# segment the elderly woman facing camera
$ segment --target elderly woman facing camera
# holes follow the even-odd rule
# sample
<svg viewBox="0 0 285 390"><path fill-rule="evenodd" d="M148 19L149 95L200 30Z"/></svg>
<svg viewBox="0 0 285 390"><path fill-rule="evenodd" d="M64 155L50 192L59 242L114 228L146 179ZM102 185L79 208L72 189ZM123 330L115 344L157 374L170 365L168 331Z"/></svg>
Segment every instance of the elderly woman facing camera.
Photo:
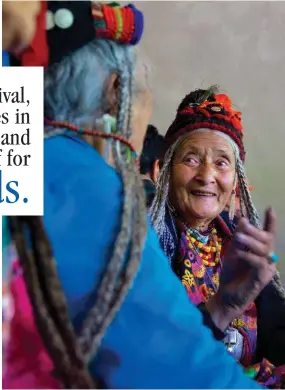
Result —
<svg viewBox="0 0 285 390"><path fill-rule="evenodd" d="M271 209L266 211L264 228L260 227L259 217L253 204L247 184L244 167L245 152L243 142L243 132L240 113L233 110L230 99L226 95L218 94L214 86L207 90L197 90L186 96L178 108L176 117L166 134L165 140L168 148L165 155L163 167L158 181L156 196L150 210L151 218L164 250L168 256L172 268L186 288L190 300L202 310L206 308L228 306L236 309L229 315L228 309L224 310L224 315L219 318L212 317L214 323L208 325L214 330L215 326L224 333L219 335L226 345L229 352L246 368L254 363L264 361L249 372L258 380L267 385L273 381L271 373L275 368L264 359L268 359L275 365L285 364L285 295L278 277L272 269L272 281L249 307L244 305L248 292L255 289L254 283L248 283L248 291L241 289L237 273L245 268L245 260L257 268L277 262L277 256L274 252L274 239L276 227L276 216ZM248 219L242 218L236 226L234 215L236 204L235 194L238 188L240 195L242 215L247 215ZM226 296L220 295L219 285L222 277L230 287ZM224 210L230 199L230 211L224 220L220 215ZM275 380L276 387L281 383Z"/></svg>

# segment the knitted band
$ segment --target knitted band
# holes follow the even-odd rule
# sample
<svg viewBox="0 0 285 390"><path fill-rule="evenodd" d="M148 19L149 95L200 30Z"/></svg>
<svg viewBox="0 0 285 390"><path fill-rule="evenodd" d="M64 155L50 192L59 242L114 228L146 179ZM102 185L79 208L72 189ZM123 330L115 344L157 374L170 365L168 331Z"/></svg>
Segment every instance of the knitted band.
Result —
<svg viewBox="0 0 285 390"><path fill-rule="evenodd" d="M177 131L176 133L172 135L168 135L165 139L167 147L168 147L174 143L177 138L187 133L192 133L190 132L201 128L205 128L214 130L222 132L231 137L238 146L240 153L241 160L244 162L245 158L245 152L243 144L235 129L223 126L216 123L214 123L206 121L197 122L186 126Z"/></svg>
<svg viewBox="0 0 285 390"><path fill-rule="evenodd" d="M120 42L120 43L134 45L140 41L143 31L143 14L134 7L136 6L130 5L121 8L118 3L112 3L108 5L96 3L92 5L92 13L94 20L94 25L96 33L96 38L101 39L107 39Z"/></svg>

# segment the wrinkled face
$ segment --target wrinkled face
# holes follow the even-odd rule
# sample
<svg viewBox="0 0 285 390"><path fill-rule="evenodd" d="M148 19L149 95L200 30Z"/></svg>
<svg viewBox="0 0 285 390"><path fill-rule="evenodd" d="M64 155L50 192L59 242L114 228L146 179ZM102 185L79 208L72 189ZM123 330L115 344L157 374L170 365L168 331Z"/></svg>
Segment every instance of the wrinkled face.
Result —
<svg viewBox="0 0 285 390"><path fill-rule="evenodd" d="M181 143L176 152L173 159L171 180L170 187L170 201L182 217L190 224L193 219L209 222L218 216L224 209L232 193L235 179L235 157L232 145L224 138L220 135L210 130L203 132L191 134Z"/></svg>

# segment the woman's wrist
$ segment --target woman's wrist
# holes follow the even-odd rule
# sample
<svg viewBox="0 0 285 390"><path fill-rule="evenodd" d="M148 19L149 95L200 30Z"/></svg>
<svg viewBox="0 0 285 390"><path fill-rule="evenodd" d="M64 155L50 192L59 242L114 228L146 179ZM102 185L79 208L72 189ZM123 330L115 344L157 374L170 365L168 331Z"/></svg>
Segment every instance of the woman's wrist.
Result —
<svg viewBox="0 0 285 390"><path fill-rule="evenodd" d="M219 328L216 325L213 321L211 315L207 309L206 305L207 304L203 303L199 305L198 306L198 307L203 317L203 324L211 330L215 339L218 341L222 341L226 337L226 333L224 332Z"/></svg>
<svg viewBox="0 0 285 390"><path fill-rule="evenodd" d="M220 302L219 297L217 292L205 305L206 305L207 312L208 311L215 326L223 332L225 332L225 331L231 322L231 319L229 319L228 311L224 308Z"/></svg>

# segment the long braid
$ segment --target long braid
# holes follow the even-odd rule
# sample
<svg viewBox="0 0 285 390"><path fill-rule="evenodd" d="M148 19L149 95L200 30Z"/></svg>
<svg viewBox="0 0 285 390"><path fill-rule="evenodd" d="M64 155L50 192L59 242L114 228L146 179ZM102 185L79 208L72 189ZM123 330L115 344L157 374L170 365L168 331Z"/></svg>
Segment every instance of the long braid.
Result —
<svg viewBox="0 0 285 390"><path fill-rule="evenodd" d="M159 176L156 186L156 193L150 208L149 213L151 220L153 226L159 237L163 229L162 224L164 223L165 215L165 209L168 196L169 188L170 171L171 167L171 162L173 154L173 149L167 155Z"/></svg>
<svg viewBox="0 0 285 390"><path fill-rule="evenodd" d="M135 80L134 73L134 67L132 64L132 62L128 52L126 54L127 58L129 73L128 81L129 81L128 89L129 93L129 100L127 108L127 124L125 134L126 139L130 139L130 138L132 134L133 112L132 107L133 97L135 85L134 80Z"/></svg>
<svg viewBox="0 0 285 390"><path fill-rule="evenodd" d="M152 224L155 230L159 237L161 236L164 230L165 226L165 217L169 191L169 187L171 175L171 166L174 155L177 149L181 144L187 136L180 136L173 145L169 147L165 155L162 169L161 169L158 180L156 186L156 193L150 208L149 213Z"/></svg>
<svg viewBox="0 0 285 390"><path fill-rule="evenodd" d="M124 202L121 228L116 241L113 255L107 266L102 278L101 282L97 289L97 293L96 300L92 308L89 312L85 320L78 340L82 351L87 360L93 356L98 345L97 338L95 346L93 343L100 327L105 318L107 312L108 312L110 303L113 298L114 289L116 280L124 261L124 257L129 243L129 226L131 215L131 210L130 205L126 202ZM124 185L124 197L125 199L129 198L132 191L133 180L129 180L129 185ZM128 172L123 172L121 173L123 181L127 181L124 176L128 174Z"/></svg>
<svg viewBox="0 0 285 390"><path fill-rule="evenodd" d="M89 312L83 326L83 330L80 336L80 343L84 348L83 353L88 360L95 355L99 347L106 329L119 309L122 302L134 277L142 252L142 247L140 243L146 234L145 209L142 187L138 186L136 165L132 161L128 164L123 162L126 155L125 150L118 154L117 144L113 143L113 152L115 164L122 177L124 188L124 195L125 200L123 209L122 224L121 230L117 238L112 258L109 262L98 290L97 298L93 307ZM130 78L133 73L130 67L131 62L128 62L128 68L123 70L119 76L120 96L124 96L124 99L120 99L119 104L117 123L117 132L124 136L128 136L130 130L128 129L130 121L127 117L131 111L132 100L129 88L129 80L120 76L128 74ZM134 254L133 249L127 259L128 248L131 243L136 252ZM119 276L121 271L126 273L126 277L121 280ZM118 62L118 69L123 68ZM130 262L129 268L123 269ZM136 207L136 203L144 206ZM129 228L134 224L133 229ZM134 221L139 220L138 224Z"/></svg>
<svg viewBox="0 0 285 390"><path fill-rule="evenodd" d="M249 190L246 177L245 170L241 160L239 156L237 156L236 161L236 171L237 171L239 187L242 201L246 209L246 210L250 223L255 226L260 228L261 226L260 219L257 211L253 203L250 191Z"/></svg>
<svg viewBox="0 0 285 390"><path fill-rule="evenodd" d="M92 342L92 357L99 347L103 336L114 317L119 310L133 282L135 276L140 265L142 251L144 246L145 235L147 227L146 223L145 212L146 212L144 199L142 195L142 187L139 175L137 175L137 167L132 167L134 168L132 173L136 178L135 194L132 192L130 200L135 198L137 202L133 205L138 207L134 208L133 209L134 218L132 239L130 255L129 255L117 281L112 297L109 302L109 309L99 327L93 337Z"/></svg>

